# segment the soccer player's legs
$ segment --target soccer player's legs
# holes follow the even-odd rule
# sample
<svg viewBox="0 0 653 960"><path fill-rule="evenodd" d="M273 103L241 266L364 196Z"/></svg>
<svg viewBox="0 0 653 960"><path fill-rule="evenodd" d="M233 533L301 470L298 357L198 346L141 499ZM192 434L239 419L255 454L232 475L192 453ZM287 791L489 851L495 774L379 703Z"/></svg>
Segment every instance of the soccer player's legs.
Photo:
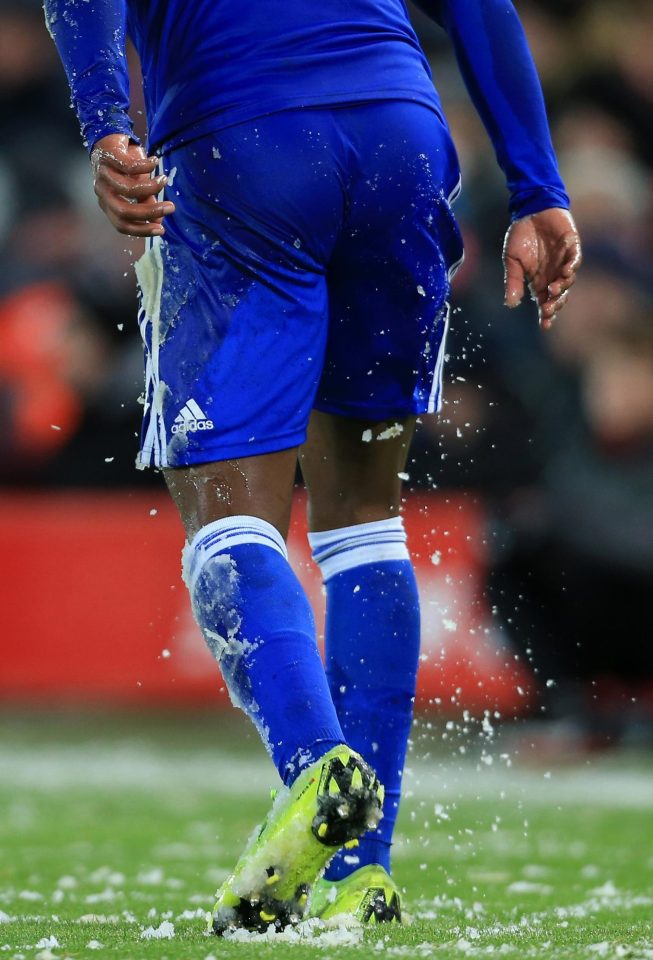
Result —
<svg viewBox="0 0 653 960"><path fill-rule="evenodd" d="M379 822L383 790L372 768L345 744L316 643L315 629L311 607L289 564L282 530L286 529L297 452L293 449L277 453L166 471L166 480L185 522L189 541L183 557L184 578L191 596L194 614L218 663L233 703L244 710L257 728L289 792L275 804L260 834L246 849L229 878L219 888L212 923L216 934L236 925L265 930L271 922L281 926L300 919L306 910L311 886L338 848L356 839Z"/></svg>
<svg viewBox="0 0 653 960"><path fill-rule="evenodd" d="M296 459L295 449L273 454L165 471L166 481L185 524L188 542L184 552L184 577L192 598L193 612L218 663L234 704L244 710L258 729L284 783L292 783L304 767L310 765L344 739L330 695L317 647L313 617L309 602L289 564L284 539L287 528Z"/></svg>
<svg viewBox="0 0 653 960"><path fill-rule="evenodd" d="M284 805L275 807L264 831L220 891L214 917L218 933L231 924L258 925L276 920L281 924L303 913L306 889L338 846L362 833L379 818L381 788L371 769L346 746L319 656L310 604L288 563L285 542L297 447L304 437L322 364L327 322L324 265L337 235L343 197L337 176L327 164L315 171L328 152L319 137L308 138L299 115L240 126L189 144L166 159L177 209L163 242L157 240L139 267L143 299L141 322L146 345L148 386L141 462L161 465L186 527L188 543L184 553L184 574L198 623L221 668L230 695L255 723L290 794ZM307 793L301 785L306 771L316 786Z"/></svg>
<svg viewBox="0 0 653 960"><path fill-rule="evenodd" d="M401 482L398 475L403 471L414 425L414 417L381 423L314 412L307 442L301 450L301 462L310 497L310 540L315 560L321 569L327 592L327 609L325 639L327 677L346 741L371 762L385 786L384 817L376 830L366 835L356 850L340 852L328 866L325 878L337 882L373 863L390 873L390 847L399 804L402 773L412 718L420 640L419 607L416 583L406 546L406 537L400 515ZM353 892L364 904L367 879L361 889ZM387 919L397 919L397 912L390 912Z"/></svg>
<svg viewBox="0 0 653 960"><path fill-rule="evenodd" d="M352 146L358 170L351 193L347 224L332 257L328 278L330 318L324 369L315 403L316 409L303 461L311 499L311 543L327 587L327 672L343 732L383 772L386 788L385 816L379 830L365 838L358 852L335 858L325 876L335 882L372 862L390 869L390 843L396 814L415 689L419 647L419 608L417 591L399 511L400 485L414 415L439 409L450 279L462 257L462 242L449 204L459 184L458 165L448 132L435 114L412 103L371 104L343 112L341 123Z"/></svg>

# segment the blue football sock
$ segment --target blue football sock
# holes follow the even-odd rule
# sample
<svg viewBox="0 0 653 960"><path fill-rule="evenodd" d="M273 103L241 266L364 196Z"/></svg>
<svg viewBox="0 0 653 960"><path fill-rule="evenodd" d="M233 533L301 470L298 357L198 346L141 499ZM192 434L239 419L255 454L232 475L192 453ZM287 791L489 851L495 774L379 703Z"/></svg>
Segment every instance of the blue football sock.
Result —
<svg viewBox="0 0 653 960"><path fill-rule="evenodd" d="M399 805L402 774L413 713L420 640L419 601L415 577L406 546L406 537L400 517L308 535L315 558L321 569L327 592L326 643L326 666L329 685L345 738L375 769L385 788L384 815L377 830L364 835L357 849L339 852L328 867L324 877L337 881L367 863L379 863L389 871L391 842Z"/></svg>
<svg viewBox="0 0 653 960"><path fill-rule="evenodd" d="M183 555L184 578L191 595L194 615L220 668L233 703L243 709L256 726L285 784L290 784L304 768L344 740L317 646L313 615L307 598L288 562L284 540L272 525L256 517L236 516L210 523L200 530Z"/></svg>

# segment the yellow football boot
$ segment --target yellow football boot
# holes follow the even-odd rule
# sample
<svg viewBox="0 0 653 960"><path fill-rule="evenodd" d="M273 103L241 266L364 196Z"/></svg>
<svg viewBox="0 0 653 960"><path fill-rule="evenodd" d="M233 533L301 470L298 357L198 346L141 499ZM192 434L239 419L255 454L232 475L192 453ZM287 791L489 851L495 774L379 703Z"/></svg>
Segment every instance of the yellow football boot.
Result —
<svg viewBox="0 0 653 960"><path fill-rule="evenodd" d="M217 899L212 916L212 930L219 935L236 927L263 932L271 923L280 929L304 918L313 885L337 850L377 826L382 814L383 788L371 767L356 752L340 744L302 772L289 790L280 791L265 822L241 856L233 872L217 891Z"/></svg>

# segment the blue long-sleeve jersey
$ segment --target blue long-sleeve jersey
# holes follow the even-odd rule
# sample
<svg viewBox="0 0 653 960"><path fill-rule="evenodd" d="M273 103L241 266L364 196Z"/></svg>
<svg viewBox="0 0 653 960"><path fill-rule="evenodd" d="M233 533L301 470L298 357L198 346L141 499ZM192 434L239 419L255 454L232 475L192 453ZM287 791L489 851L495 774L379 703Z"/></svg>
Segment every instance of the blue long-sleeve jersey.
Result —
<svg viewBox="0 0 653 960"><path fill-rule="evenodd" d="M133 133L129 113L129 82L125 54L126 37L130 35L139 53L143 71L150 146L164 151L207 132L284 109L391 99L410 99L442 112L427 62L410 23L404 0L122 0L45 0L46 19L64 64L87 147L109 133ZM569 206L553 152L540 85L519 19L510 0L419 0L421 8L448 31L468 90L492 140L509 187L513 219L552 206Z"/></svg>

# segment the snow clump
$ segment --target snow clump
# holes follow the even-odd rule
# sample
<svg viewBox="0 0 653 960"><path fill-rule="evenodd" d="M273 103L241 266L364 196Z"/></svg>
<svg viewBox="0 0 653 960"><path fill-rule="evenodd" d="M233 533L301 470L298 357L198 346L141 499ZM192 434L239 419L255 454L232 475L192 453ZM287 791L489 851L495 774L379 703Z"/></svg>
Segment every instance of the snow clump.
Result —
<svg viewBox="0 0 653 960"><path fill-rule="evenodd" d="M163 921L158 928L150 926L142 930L139 938L145 940L168 939L173 939L175 935L175 931L174 924L169 921Z"/></svg>

